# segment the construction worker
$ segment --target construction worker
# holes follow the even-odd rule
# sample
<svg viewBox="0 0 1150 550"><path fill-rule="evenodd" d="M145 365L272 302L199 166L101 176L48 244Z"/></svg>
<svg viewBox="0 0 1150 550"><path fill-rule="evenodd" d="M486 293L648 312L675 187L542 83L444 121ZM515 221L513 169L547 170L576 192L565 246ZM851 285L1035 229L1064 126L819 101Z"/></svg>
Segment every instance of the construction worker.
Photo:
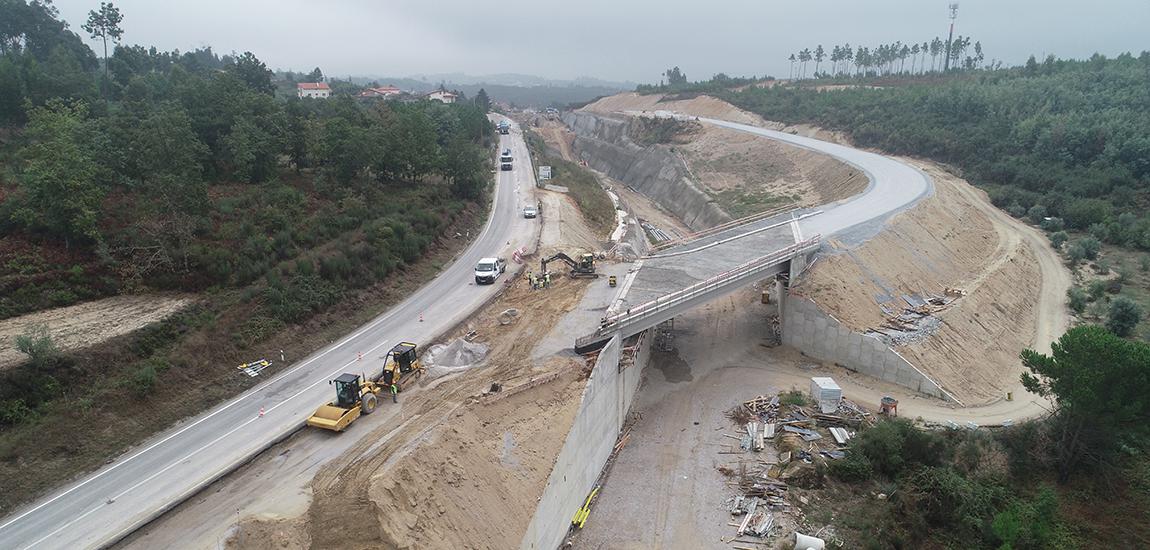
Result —
<svg viewBox="0 0 1150 550"><path fill-rule="evenodd" d="M390 389L391 395L393 399L393 403L397 403L398 401L397 399L398 389L396 384L393 383L390 385Z"/></svg>
<svg viewBox="0 0 1150 550"><path fill-rule="evenodd" d="M550 281L550 271L549 271L544 274L544 288L549 287Z"/></svg>

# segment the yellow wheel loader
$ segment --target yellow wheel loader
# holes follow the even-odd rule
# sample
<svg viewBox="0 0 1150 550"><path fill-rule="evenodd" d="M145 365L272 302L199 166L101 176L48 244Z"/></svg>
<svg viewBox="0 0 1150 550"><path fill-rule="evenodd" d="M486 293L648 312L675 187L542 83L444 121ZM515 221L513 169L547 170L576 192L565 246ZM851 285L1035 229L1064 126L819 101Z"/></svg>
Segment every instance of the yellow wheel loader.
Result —
<svg viewBox="0 0 1150 550"><path fill-rule="evenodd" d="M390 386L394 383L398 391L402 392L405 388L423 375L423 368L418 357L416 343L402 342L391 349L385 357L384 369L378 378L361 380L360 375L346 373L329 382L336 387L336 399L329 404L322 405L306 422L310 426L341 432L362 414L371 414L376 408L381 396L390 392Z"/></svg>
<svg viewBox="0 0 1150 550"><path fill-rule="evenodd" d="M397 387L399 392L404 391L406 386L415 382L423 375L424 370L418 356L416 343L401 342L391 349L385 359L385 365L381 378L376 381L381 383L385 391L389 391L389 387L393 382Z"/></svg>

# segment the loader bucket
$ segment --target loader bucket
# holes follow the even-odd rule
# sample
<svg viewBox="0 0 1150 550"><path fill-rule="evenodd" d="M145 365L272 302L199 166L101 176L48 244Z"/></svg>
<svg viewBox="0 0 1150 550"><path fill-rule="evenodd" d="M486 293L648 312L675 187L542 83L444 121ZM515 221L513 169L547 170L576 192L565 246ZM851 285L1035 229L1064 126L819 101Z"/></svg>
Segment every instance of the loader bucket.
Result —
<svg viewBox="0 0 1150 550"><path fill-rule="evenodd" d="M341 408L331 405L322 405L307 421L307 425L339 432L345 428L360 415L360 409L358 406L348 409Z"/></svg>

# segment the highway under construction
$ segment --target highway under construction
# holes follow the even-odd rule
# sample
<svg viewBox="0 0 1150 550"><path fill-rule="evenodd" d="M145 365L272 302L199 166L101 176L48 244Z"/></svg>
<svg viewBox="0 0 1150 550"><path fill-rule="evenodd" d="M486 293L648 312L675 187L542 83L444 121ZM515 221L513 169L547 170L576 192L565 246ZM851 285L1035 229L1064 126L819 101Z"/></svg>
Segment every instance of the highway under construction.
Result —
<svg viewBox="0 0 1150 550"><path fill-rule="evenodd" d="M231 402L184 422L102 468L0 521L0 537L15 548L225 546L236 547L558 548L568 536L573 515L591 510L591 526L600 512L586 505L604 482L604 467L626 453L620 434L630 429L634 410L662 411L671 396L709 411L664 411L679 421L716 417L740 383L780 388L805 386L808 362L840 382L845 395L872 408L887 394L901 395L901 412L940 422L1023 418L1037 409L1029 398L957 408L968 396L911 353L850 325L854 318L824 313L826 295L806 290L823 279L820 270L885 237L904 213L952 196L955 185L910 162L767 126L744 116L674 101L649 109L625 94L565 115L574 149L608 186L626 187L615 195L627 229L617 242L575 226L579 210L562 192L538 187L520 125L508 123L499 146L514 158L514 169L497 171L491 218L473 245L432 282L388 313ZM748 136L808 155L835 159L835 182L866 178L833 200L778 208L742 220L716 215L702 227L677 227L653 246L648 237L654 216L641 218L634 212L657 210L688 225L682 204L660 203L660 196L680 191L644 189L642 181L623 181L642 170L614 170L609 146L595 131L637 117L687 119L724 136ZM328 381L356 373L401 341L418 342L421 379L391 403L387 384L365 374L349 384L358 399L334 397ZM565 262L563 271L600 277L561 277L545 288L533 288L522 275L544 258ZM508 266L507 278L482 287L470 283L476 260L494 255L519 261ZM593 530L583 544L670 544L668 540L617 540L608 532ZM657 475L658 491L683 490L665 472L690 472L670 465ZM341 433L298 430L312 413ZM632 504L612 496L607 509L623 514ZM774 331L789 345L763 352ZM522 217L523 207L543 204L537 219ZM675 344L655 342L673 332ZM687 399L686 387L704 397ZM734 367L752 370L735 377ZM482 518L507 518L496 525Z"/></svg>

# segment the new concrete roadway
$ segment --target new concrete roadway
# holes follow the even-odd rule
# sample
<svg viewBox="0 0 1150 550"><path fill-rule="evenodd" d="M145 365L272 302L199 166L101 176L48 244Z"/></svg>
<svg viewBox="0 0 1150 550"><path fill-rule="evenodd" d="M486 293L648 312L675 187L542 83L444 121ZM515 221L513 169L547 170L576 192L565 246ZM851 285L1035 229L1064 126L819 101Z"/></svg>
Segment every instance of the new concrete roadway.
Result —
<svg viewBox="0 0 1150 550"><path fill-rule="evenodd" d="M271 379L232 400L170 428L97 471L0 520L0 548L96 548L114 543L301 426L306 417L333 395L327 381L346 370L359 372L380 364L377 358L401 340L427 342L463 320L494 295L500 285L476 287L472 270L480 257L499 255L509 258L513 249L523 246L533 249L540 229L537 220L524 220L520 211L525 204L534 204L534 174L522 135L516 126L511 135L501 136L500 148L511 148L516 161L514 171L497 172L492 214L474 242L437 277L401 303L349 335L297 363L264 371Z"/></svg>

